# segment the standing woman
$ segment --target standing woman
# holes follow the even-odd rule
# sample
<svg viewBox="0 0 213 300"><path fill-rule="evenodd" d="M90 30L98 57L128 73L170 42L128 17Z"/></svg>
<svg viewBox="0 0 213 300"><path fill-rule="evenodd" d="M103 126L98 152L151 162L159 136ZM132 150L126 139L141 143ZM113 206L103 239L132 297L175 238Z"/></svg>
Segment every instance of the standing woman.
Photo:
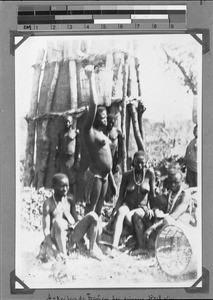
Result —
<svg viewBox="0 0 213 300"><path fill-rule="evenodd" d="M103 205L107 190L108 186L108 181L110 185L111 183L112 194L115 195L117 190L114 178L112 172L112 156L110 146L111 143L108 137L105 135L107 123L107 113L106 108L102 106L98 106L98 102L96 90L95 85L95 80L94 67L90 65L85 68L85 71L88 77L90 85L90 103L87 118L85 122L84 131L84 136L90 157L91 163L89 169L85 171L84 178L86 183L85 192L86 203L85 214L91 211L95 211L100 217L101 211Z"/></svg>
<svg viewBox="0 0 213 300"><path fill-rule="evenodd" d="M138 242L138 246L141 253L144 247L142 239L143 234L146 229L146 222L150 222L153 216L153 212L150 207L150 203L152 202L155 195L154 191L155 185L155 179L154 170L146 167L146 156L144 152L140 150L134 154L133 163L133 169L124 173L122 179L120 187L119 197L117 202L113 211L113 215L115 215L115 219L113 239L113 246L114 248L118 247L119 241L123 228L124 223L130 227L134 226L135 231Z"/></svg>

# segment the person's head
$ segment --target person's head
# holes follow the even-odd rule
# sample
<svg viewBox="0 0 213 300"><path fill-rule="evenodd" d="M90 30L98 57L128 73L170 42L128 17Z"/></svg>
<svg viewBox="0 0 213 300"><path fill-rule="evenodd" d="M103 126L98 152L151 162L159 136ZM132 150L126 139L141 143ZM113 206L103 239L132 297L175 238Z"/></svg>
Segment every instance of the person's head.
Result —
<svg viewBox="0 0 213 300"><path fill-rule="evenodd" d="M108 113L107 120L107 127L109 131L114 127L116 122L116 118L114 114L110 113L109 115Z"/></svg>
<svg viewBox="0 0 213 300"><path fill-rule="evenodd" d="M107 111L105 107L101 105L97 107L97 110L94 122L94 127L97 128L105 128L107 125Z"/></svg>
<svg viewBox="0 0 213 300"><path fill-rule="evenodd" d="M173 192L178 192L180 189L182 185L183 179L183 175L180 169L171 169L170 171L169 169L168 180L168 188Z"/></svg>
<svg viewBox="0 0 213 300"><path fill-rule="evenodd" d="M55 195L59 197L59 198L67 195L69 188L69 182L68 178L65 174L61 173L58 173L54 175L52 179L52 186L54 190Z"/></svg>
<svg viewBox="0 0 213 300"><path fill-rule="evenodd" d="M146 165L147 159L145 152L141 150L137 151L134 155L132 165L136 171L137 169L138 171L143 169Z"/></svg>
<svg viewBox="0 0 213 300"><path fill-rule="evenodd" d="M70 129L72 127L73 123L73 117L71 115L67 115L65 116L64 116L63 120L64 124L64 128L66 129Z"/></svg>
<svg viewBox="0 0 213 300"><path fill-rule="evenodd" d="M198 136L198 125L196 125L193 130L193 133L196 139Z"/></svg>

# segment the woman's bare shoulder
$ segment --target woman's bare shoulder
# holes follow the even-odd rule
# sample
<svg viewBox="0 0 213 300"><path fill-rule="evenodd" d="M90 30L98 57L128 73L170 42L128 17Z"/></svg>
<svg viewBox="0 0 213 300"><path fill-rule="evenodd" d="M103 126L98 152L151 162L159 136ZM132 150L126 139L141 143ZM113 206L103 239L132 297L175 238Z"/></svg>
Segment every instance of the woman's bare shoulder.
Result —
<svg viewBox="0 0 213 300"><path fill-rule="evenodd" d="M154 175L154 171L153 167L148 167L146 170L147 174L152 175Z"/></svg>
<svg viewBox="0 0 213 300"><path fill-rule="evenodd" d="M132 178L133 172L134 171L131 170L124 172L122 176L123 181L124 180L127 180L131 178Z"/></svg>

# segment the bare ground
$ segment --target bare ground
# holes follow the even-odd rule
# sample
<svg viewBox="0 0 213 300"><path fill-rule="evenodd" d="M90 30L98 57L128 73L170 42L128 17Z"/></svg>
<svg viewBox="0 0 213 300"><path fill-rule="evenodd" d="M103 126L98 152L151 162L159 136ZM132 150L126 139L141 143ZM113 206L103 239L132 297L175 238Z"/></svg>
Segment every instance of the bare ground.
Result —
<svg viewBox="0 0 213 300"><path fill-rule="evenodd" d="M107 287L154 287L174 286L187 287L192 286L196 279L195 274L188 274L177 278L171 277L164 273L159 266L155 257L141 256L133 257L129 255L127 250L123 252L117 257L112 259L107 255L108 249L106 246L101 246L105 256L104 260L100 261L90 258L84 253L75 252L71 253L66 262L52 260L47 263L43 263L35 257L39 254L39 246L43 238L43 233L40 231L32 231L24 230L21 234L17 249L16 269L18 277L31 288L83 288L92 287L96 288Z"/></svg>

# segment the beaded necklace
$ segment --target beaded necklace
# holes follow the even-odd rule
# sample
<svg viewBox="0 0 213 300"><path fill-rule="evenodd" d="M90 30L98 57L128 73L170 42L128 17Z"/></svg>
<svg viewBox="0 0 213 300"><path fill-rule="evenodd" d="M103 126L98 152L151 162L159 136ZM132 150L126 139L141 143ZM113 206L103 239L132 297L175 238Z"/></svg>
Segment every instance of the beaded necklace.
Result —
<svg viewBox="0 0 213 300"><path fill-rule="evenodd" d="M174 205L176 202L178 198L183 190L181 187L178 192L176 194L172 194L172 192L169 193L168 199L168 203L167 212L170 213L174 206Z"/></svg>
<svg viewBox="0 0 213 300"><path fill-rule="evenodd" d="M139 188L144 180L144 177L145 171L143 168L143 174L141 179L139 180L141 181L137 181L136 178L135 169L133 169L133 177L134 181L138 188L137 189L138 195L140 191L140 189ZM141 174L142 173L138 174L141 175Z"/></svg>

